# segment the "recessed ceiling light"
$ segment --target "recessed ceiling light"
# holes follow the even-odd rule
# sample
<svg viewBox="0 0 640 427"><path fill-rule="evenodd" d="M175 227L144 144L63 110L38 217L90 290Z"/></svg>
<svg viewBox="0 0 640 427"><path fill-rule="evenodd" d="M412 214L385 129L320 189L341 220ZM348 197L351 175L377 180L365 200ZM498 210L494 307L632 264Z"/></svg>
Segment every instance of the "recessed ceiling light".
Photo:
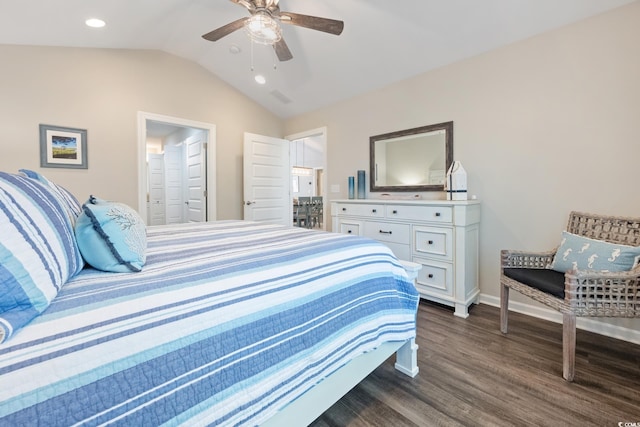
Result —
<svg viewBox="0 0 640 427"><path fill-rule="evenodd" d="M232 44L229 48L229 52L232 54L237 54L241 52L241 48L238 46L234 44Z"/></svg>
<svg viewBox="0 0 640 427"><path fill-rule="evenodd" d="M257 74L254 78L257 83L263 85L266 83L266 79L263 75Z"/></svg>
<svg viewBox="0 0 640 427"><path fill-rule="evenodd" d="M87 19L85 22L86 25L93 28L101 28L105 26L107 24L103 20L95 18L90 18L92 19Z"/></svg>

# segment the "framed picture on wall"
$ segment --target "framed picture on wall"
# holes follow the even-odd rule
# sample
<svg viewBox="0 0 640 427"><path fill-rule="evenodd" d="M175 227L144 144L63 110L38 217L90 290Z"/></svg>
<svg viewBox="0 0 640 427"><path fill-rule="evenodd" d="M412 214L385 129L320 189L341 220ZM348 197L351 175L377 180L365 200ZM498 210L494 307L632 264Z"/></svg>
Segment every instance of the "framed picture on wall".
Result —
<svg viewBox="0 0 640 427"><path fill-rule="evenodd" d="M41 167L87 169L87 131L88 130L40 124L40 151Z"/></svg>

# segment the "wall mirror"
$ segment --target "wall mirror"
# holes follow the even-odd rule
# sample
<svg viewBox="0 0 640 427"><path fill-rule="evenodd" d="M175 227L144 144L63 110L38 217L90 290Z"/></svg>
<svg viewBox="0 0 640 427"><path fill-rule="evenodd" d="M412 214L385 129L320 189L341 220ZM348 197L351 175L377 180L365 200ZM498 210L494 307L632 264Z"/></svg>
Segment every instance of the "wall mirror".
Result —
<svg viewBox="0 0 640 427"><path fill-rule="evenodd" d="M453 155L453 121L414 128L370 137L370 192L421 191L444 191L444 187L446 172L452 163Z"/></svg>

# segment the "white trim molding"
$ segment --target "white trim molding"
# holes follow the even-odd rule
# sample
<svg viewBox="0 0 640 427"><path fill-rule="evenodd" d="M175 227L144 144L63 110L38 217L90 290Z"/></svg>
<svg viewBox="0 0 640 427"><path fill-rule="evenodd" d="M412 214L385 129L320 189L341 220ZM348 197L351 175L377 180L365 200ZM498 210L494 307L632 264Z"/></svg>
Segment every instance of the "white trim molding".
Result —
<svg viewBox="0 0 640 427"><path fill-rule="evenodd" d="M594 318L578 317L576 324L577 328L640 345L640 331L625 327L602 322ZM549 309L528 304L510 300L509 303L509 310L527 315L562 324L562 316L559 312ZM498 307L500 306L500 298L485 294L480 294L479 298L479 302L485 304ZM498 330L500 325L495 325Z"/></svg>
<svg viewBox="0 0 640 427"><path fill-rule="evenodd" d="M147 121L153 121L171 124L179 126L201 129L208 132L207 148L206 152L208 169L207 172L207 213L208 221L213 221L217 219L217 205L216 176L217 172L216 159L217 137L215 124L141 111L137 111L137 121L138 133L137 144L138 190L138 213L146 220L147 216L146 199L147 190L146 159L146 127Z"/></svg>

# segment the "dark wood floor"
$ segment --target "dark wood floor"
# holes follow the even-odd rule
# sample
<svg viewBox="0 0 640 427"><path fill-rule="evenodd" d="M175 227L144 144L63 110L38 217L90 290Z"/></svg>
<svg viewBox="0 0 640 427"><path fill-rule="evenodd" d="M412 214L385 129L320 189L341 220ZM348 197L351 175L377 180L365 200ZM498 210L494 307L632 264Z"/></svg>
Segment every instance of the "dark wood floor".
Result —
<svg viewBox="0 0 640 427"><path fill-rule="evenodd" d="M577 332L576 376L573 384L562 380L562 325L511 312L509 319L509 333L503 336L499 330L499 308L481 304L473 306L467 319L455 318L451 309L422 301L418 315L419 375L413 380L394 370L392 358L386 362L312 424L316 427L333 426L543 426L617 426L621 422L640 426L640 346L581 330Z"/></svg>

